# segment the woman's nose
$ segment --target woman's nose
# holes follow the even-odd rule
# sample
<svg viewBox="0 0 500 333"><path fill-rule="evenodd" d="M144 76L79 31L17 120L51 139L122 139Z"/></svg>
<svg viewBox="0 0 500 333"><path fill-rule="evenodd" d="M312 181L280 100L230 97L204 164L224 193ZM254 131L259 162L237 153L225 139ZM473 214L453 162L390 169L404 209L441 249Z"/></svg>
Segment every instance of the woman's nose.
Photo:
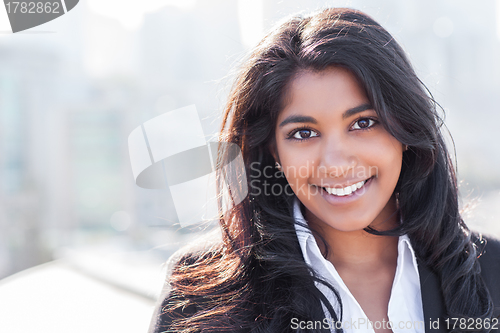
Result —
<svg viewBox="0 0 500 333"><path fill-rule="evenodd" d="M344 141L340 140L336 140L332 143L333 139L323 144L320 154L320 160L318 170L319 175L331 178L345 178L349 172L354 172L354 170L358 164L358 159L353 149L350 149L349 145Z"/></svg>

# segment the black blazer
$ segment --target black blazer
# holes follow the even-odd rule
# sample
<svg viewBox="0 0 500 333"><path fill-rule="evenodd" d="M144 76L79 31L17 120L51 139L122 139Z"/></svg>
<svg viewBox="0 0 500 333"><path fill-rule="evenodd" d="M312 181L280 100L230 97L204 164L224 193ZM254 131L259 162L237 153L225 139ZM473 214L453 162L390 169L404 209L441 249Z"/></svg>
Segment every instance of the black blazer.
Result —
<svg viewBox="0 0 500 333"><path fill-rule="evenodd" d="M441 333L448 332L447 325L452 326L454 321L449 321L448 325L444 319L445 311L443 298L438 277L429 269L420 263L418 265L420 279L425 328L425 332ZM492 297L495 306L494 315L496 317L500 316L500 241L490 237L484 237L487 241L479 258L479 262L481 267L481 275L485 282ZM150 324L149 333L159 333L167 331L171 318L161 314L161 308L167 304L170 291L168 282L168 278L178 260L186 253L195 253L203 248L203 246L198 245L179 251L170 258L167 267L167 279L162 294L159 298ZM187 308L181 314L187 316L194 313L195 309L191 308ZM492 332L500 332L500 319L498 323ZM493 320L490 324L494 324Z"/></svg>
<svg viewBox="0 0 500 333"><path fill-rule="evenodd" d="M449 332L446 328L447 324L444 320L445 310L443 298L438 277L426 267L419 263L418 266L420 278L425 327L425 332ZM487 242L483 249L482 254L479 258L479 262L481 267L481 275L487 286L492 297L495 306L494 315L497 318L500 314L500 242L492 237L484 237ZM491 332L500 332L500 319L495 329ZM452 323L450 320L449 324L451 327ZM439 325L436 324L438 319Z"/></svg>

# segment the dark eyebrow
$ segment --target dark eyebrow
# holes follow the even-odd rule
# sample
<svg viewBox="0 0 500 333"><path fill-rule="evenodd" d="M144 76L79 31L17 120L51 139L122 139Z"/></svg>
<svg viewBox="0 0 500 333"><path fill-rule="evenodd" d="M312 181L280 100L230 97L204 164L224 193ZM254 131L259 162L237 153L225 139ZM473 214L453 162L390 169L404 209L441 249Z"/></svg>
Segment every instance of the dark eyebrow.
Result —
<svg viewBox="0 0 500 333"><path fill-rule="evenodd" d="M315 124L317 124L317 122L315 118L308 116L291 115L282 121L279 125L279 127L282 127L290 123L303 123L307 122Z"/></svg>
<svg viewBox="0 0 500 333"><path fill-rule="evenodd" d="M372 109L372 106L369 104L364 104L347 110L342 114L342 119L346 119L358 113L362 112L366 110Z"/></svg>
<svg viewBox="0 0 500 333"><path fill-rule="evenodd" d="M280 128L288 124L293 123L304 123L308 122L310 123L317 124L317 122L315 118L309 116L291 115L283 120L279 125ZM342 115L342 119L345 119L350 117L356 114L372 108L373 107L369 104L365 104L346 110Z"/></svg>

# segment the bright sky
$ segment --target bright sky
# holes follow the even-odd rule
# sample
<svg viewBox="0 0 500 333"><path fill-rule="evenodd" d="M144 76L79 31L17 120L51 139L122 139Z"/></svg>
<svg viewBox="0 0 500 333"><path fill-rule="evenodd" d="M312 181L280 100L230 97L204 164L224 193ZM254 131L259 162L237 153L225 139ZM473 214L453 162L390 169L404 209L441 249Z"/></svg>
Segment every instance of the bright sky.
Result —
<svg viewBox="0 0 500 333"><path fill-rule="evenodd" d="M188 9L192 7L196 4L196 0L143 0L139 1L135 0L87 0L91 10L105 16L117 19L125 28L134 30L140 27L145 13L155 11L166 5L173 5L180 8ZM262 12L263 8L263 0L238 0L239 6L239 17L241 25L243 42L247 47L253 46L262 38L263 28Z"/></svg>
<svg viewBox="0 0 500 333"><path fill-rule="evenodd" d="M182 8L188 9L194 6L197 0L114 0L86 0L91 10L105 16L116 19L121 22L124 27L128 29L134 30L140 27L145 13L154 11L166 5L173 5Z"/></svg>
<svg viewBox="0 0 500 333"><path fill-rule="evenodd" d="M260 40L263 36L263 18L262 14L263 10L263 0L239 0L238 7L238 13L240 24L242 40L244 45L249 48L255 46Z"/></svg>

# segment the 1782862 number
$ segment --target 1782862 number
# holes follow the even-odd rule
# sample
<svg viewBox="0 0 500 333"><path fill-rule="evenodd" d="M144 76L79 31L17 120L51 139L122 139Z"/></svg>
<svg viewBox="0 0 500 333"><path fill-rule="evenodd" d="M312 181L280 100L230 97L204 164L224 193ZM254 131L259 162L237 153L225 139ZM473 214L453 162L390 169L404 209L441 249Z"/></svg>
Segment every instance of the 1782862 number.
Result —
<svg viewBox="0 0 500 333"><path fill-rule="evenodd" d="M447 330L454 329L469 330L492 329L498 329L498 325L499 319L497 318L447 318L445 321Z"/></svg>
<svg viewBox="0 0 500 333"><path fill-rule="evenodd" d="M16 12L25 13L48 13L59 14L60 4L59 2L8 2L5 4L8 13L18 13Z"/></svg>

